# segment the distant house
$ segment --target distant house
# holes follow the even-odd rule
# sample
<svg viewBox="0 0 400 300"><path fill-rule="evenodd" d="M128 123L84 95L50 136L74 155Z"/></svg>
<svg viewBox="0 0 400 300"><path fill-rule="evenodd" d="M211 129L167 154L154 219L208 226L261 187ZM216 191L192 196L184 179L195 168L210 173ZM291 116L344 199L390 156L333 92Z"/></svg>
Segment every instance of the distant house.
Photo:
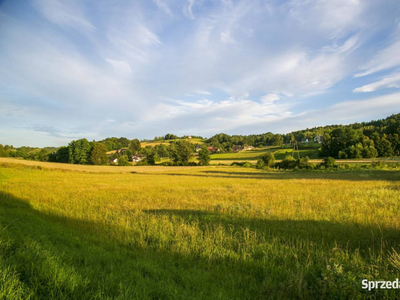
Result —
<svg viewBox="0 0 400 300"><path fill-rule="evenodd" d="M302 140L301 138L301 143L309 143L309 142L308 138L303 138Z"/></svg>
<svg viewBox="0 0 400 300"><path fill-rule="evenodd" d="M210 153L210 154L220 152L220 149L219 148L209 147L208 148L208 149Z"/></svg>
<svg viewBox="0 0 400 300"><path fill-rule="evenodd" d="M320 143L321 144L323 140L323 136L322 135L319 135L315 136L313 140L314 140L315 143Z"/></svg>
<svg viewBox="0 0 400 300"><path fill-rule="evenodd" d="M238 152L244 150L244 147L240 145L233 145L232 147L232 151L234 152Z"/></svg>
<svg viewBox="0 0 400 300"><path fill-rule="evenodd" d="M118 149L116 152L120 155L124 155L124 154L126 151L126 149Z"/></svg>
<svg viewBox="0 0 400 300"><path fill-rule="evenodd" d="M252 146L244 146L244 149L242 150L251 150L255 148Z"/></svg>
<svg viewBox="0 0 400 300"><path fill-rule="evenodd" d="M112 164L117 164L118 162L118 158L113 158L115 159L111 159L110 162Z"/></svg>
<svg viewBox="0 0 400 300"><path fill-rule="evenodd" d="M139 154L136 154L132 156L131 161L134 162L138 162L142 161L145 157L143 155Z"/></svg>
<svg viewBox="0 0 400 300"><path fill-rule="evenodd" d="M190 139L193 137L190 135L188 135L187 138Z"/></svg>
<svg viewBox="0 0 400 300"><path fill-rule="evenodd" d="M196 148L196 152L199 152L201 150L202 146L201 145L197 145Z"/></svg>

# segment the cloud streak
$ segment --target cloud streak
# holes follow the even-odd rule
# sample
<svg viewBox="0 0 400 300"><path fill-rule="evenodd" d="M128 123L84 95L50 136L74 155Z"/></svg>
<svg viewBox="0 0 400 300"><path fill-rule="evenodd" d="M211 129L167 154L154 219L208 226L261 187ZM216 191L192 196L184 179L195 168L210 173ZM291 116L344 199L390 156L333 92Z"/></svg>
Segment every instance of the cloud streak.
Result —
<svg viewBox="0 0 400 300"><path fill-rule="evenodd" d="M57 1L35 0L17 5L15 1L6 0L0 10L0 34L3 43L0 49L0 106L4 120L0 121L7 143L52 143L46 145L61 145L72 135L94 139L123 135L132 138L149 138L169 132L208 135L223 130L243 133L268 131L269 126L279 132L286 128L298 129L312 125L310 111L323 111L328 115L339 117L336 113L344 99L358 100L367 92L376 92L369 105L383 101L379 93L399 86L399 45L397 16L400 12L398 5L389 1L378 2L353 0L325 1L320 0L275 2L255 1L204 1L200 0L176 1L172 0L101 2L93 1ZM373 113L362 110L365 118L380 116L387 106L378 105ZM315 124L331 118L314 115Z"/></svg>

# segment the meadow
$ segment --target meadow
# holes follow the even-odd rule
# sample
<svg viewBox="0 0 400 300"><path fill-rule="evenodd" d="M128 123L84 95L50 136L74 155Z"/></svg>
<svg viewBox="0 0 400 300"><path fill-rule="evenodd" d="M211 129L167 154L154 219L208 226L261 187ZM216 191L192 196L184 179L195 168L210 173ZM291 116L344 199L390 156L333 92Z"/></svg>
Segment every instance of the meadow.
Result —
<svg viewBox="0 0 400 300"><path fill-rule="evenodd" d="M269 171L227 166L192 167L110 167L80 166L34 162L23 165L14 160L2 159L0 165L0 299L289 299L371 299L400 298L399 290L362 290L360 280L394 280L400 277L400 172L393 170L294 171Z"/></svg>

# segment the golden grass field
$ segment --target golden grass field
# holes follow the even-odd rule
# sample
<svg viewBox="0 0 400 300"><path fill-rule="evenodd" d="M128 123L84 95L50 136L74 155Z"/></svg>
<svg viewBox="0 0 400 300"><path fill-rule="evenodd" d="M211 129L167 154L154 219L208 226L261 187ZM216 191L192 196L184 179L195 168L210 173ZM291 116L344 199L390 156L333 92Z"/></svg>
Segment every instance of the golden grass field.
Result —
<svg viewBox="0 0 400 300"><path fill-rule="evenodd" d="M361 280L394 280L400 276L400 175L397 170L382 170L278 172L235 167L214 166L204 167L100 167L23 161L24 165L14 159L0 159L0 253L0 298L9 299L115 299L289 299L363 299L399 298L399 290L377 290L369 292L361 289Z"/></svg>

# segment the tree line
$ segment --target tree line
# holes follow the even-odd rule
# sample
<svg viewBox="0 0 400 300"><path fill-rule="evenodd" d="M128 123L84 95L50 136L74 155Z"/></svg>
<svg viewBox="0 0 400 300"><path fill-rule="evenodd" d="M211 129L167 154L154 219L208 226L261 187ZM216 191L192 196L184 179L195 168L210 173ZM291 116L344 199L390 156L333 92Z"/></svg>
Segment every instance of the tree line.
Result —
<svg viewBox="0 0 400 300"><path fill-rule="evenodd" d="M321 157L348 158L367 158L400 156L400 113L380 120L344 125L332 125L302 130L284 134L276 134L269 132L263 134L245 135L230 135L223 133L216 134L204 142L205 146L217 148L222 152L231 152L234 145L259 147L272 146L279 147L306 139L311 141L317 136L322 137L321 150ZM116 137L107 138L103 140L90 142L86 139L79 139L59 148L49 147L42 148L24 147L15 148L11 145L0 145L0 157L21 157L26 159L77 164L108 164L111 158L121 158L121 164L126 164L134 154L141 154L145 159L142 164L153 164L160 158L170 158L172 164L181 165L189 164L194 153L196 145L187 141L187 136L179 137L173 134L169 133L164 136L155 139L169 141L168 145L164 143L154 146L141 147L139 139L131 140L125 137L116 138ZM106 151L125 149L124 153L115 153L107 156ZM204 157L209 150L205 148L201 152ZM201 164L206 164L205 160Z"/></svg>

